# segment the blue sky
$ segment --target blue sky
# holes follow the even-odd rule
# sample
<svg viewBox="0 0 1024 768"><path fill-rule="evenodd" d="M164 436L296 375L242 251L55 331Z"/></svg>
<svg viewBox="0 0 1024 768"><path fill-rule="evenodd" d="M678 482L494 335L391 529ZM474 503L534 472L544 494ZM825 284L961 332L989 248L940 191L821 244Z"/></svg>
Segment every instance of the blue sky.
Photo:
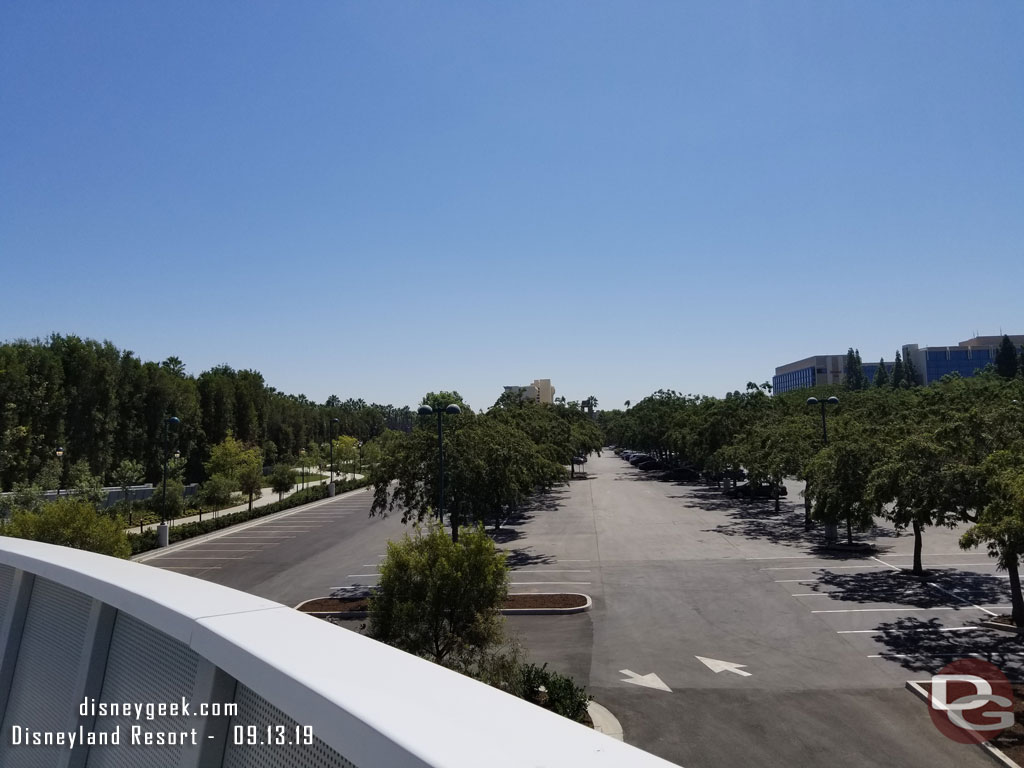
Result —
<svg viewBox="0 0 1024 768"><path fill-rule="evenodd" d="M477 408L491 404L505 385L551 377L559 393L613 407L663 388L717 395L772 376L775 365L858 346L865 360L889 357L901 343L951 345L975 333L1024 332L1024 5L1019 2L420 2L84 3L12 1L0 11L0 339L70 333L113 341L149 360L178 354L193 373L219 363L259 369L274 387L323 401L329 394L411 405L427 390L456 388Z"/></svg>

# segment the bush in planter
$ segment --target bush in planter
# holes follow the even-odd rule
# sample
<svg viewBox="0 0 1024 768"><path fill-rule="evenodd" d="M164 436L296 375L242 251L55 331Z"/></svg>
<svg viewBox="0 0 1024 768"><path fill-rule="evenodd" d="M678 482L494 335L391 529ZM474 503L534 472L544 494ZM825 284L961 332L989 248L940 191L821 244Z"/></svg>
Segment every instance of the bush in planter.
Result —
<svg viewBox="0 0 1024 768"><path fill-rule="evenodd" d="M539 667L533 663L520 666L519 689L518 696L577 722L582 722L587 713L587 708L590 697L584 688L577 685L572 678L547 670L547 663Z"/></svg>

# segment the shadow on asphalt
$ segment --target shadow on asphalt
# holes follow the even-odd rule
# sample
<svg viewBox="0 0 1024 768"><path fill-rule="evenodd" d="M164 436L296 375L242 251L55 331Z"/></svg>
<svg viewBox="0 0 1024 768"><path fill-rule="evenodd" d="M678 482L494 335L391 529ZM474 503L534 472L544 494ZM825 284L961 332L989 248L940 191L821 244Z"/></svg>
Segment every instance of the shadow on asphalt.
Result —
<svg viewBox="0 0 1024 768"><path fill-rule="evenodd" d="M549 555L529 553L529 548L515 548L504 550L506 554L506 562L510 569L515 569L529 566L542 565L548 565L556 563L556 558Z"/></svg>
<svg viewBox="0 0 1024 768"><path fill-rule="evenodd" d="M1002 580L989 576L958 573L930 572L926 581L907 572L886 570L851 574L827 571L817 576L818 582L812 587L813 591L828 593L831 599L849 602L866 603L887 603L916 608L961 607L967 608L967 604L951 596L950 592L971 603L982 604L1008 603L1010 599L1008 585ZM947 591L930 586L928 582L934 583Z"/></svg>
<svg viewBox="0 0 1024 768"><path fill-rule="evenodd" d="M949 632L943 632L941 620L934 618L926 621L913 617L906 617L879 624L874 640L885 646L882 656L898 663L907 670L920 673L933 674L958 658L979 657L995 665L1011 680L1024 680L1024 642L1016 635L986 629Z"/></svg>

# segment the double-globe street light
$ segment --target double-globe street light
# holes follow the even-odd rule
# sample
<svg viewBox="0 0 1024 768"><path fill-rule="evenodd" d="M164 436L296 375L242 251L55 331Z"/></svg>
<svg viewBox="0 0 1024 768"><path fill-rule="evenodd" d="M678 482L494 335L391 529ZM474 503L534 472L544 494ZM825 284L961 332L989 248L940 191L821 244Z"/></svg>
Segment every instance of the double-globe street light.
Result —
<svg viewBox="0 0 1024 768"><path fill-rule="evenodd" d="M838 405L840 401L836 396L832 396L826 399L822 400L812 396L805 401L808 406L820 405L821 409L822 432L823 436L823 445L827 447L828 441L827 434L826 405ZM836 541L838 538L838 523L826 523L825 528L825 537L827 541ZM810 507L810 496L805 486L805 494L807 501L807 507L805 521L805 530L810 530L811 526Z"/></svg>
<svg viewBox="0 0 1024 768"><path fill-rule="evenodd" d="M59 500L61 494L61 490L63 469L63 458L65 454L65 450L62 446L55 449L55 454L61 465L60 470L58 473L57 488L57 499Z"/></svg>
<svg viewBox="0 0 1024 768"><path fill-rule="evenodd" d="M444 469L442 417L444 413L455 415L462 413L460 407L455 404L448 404L443 410L439 409L435 411L430 405L423 405L418 408L418 415L425 416L435 412L437 416L438 446L439 450L439 492L438 519L443 524L444 502ZM458 524L457 515L453 512L451 523L453 541L458 541Z"/></svg>
<svg viewBox="0 0 1024 768"><path fill-rule="evenodd" d="M167 472L169 456L169 430L172 425L176 427L180 424L180 420L174 416L170 416L164 420L165 431L164 438L164 453L161 510L161 522L158 528L158 547L164 547L168 545L169 541L169 531L167 523ZM181 454L177 451L175 451L175 458Z"/></svg>

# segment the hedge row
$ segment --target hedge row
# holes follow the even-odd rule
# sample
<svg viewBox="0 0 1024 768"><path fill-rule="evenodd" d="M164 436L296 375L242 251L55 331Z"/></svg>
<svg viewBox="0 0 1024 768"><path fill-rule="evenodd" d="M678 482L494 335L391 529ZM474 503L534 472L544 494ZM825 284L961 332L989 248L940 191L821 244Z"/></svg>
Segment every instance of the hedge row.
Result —
<svg viewBox="0 0 1024 768"><path fill-rule="evenodd" d="M326 498L328 485L324 484L311 487L297 492L278 502L244 511L173 526L169 530L169 543L174 543L272 514L298 506ZM140 534L128 533L133 555L157 548L157 529L151 529ZM370 481L366 478L336 481L336 492L342 493L367 486Z"/></svg>

